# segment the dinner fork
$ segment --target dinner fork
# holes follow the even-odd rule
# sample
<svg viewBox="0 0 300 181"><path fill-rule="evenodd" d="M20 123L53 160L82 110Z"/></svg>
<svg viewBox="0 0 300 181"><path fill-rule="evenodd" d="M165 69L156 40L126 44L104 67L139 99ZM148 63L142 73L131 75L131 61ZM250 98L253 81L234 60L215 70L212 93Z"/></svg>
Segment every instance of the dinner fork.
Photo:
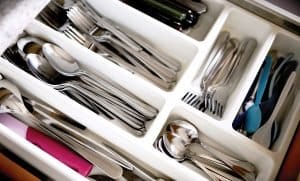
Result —
<svg viewBox="0 0 300 181"><path fill-rule="evenodd" d="M229 70L224 84L216 86L212 95L210 103L211 102L212 103L211 108L212 112L216 112L217 115L222 115L224 110L225 105L230 94L230 93L236 85L249 59L253 53L256 47L257 43L255 39L251 38L246 38L241 42L239 47L236 53L232 59L233 65L227 70Z"/></svg>
<svg viewBox="0 0 300 181"><path fill-rule="evenodd" d="M186 93L182 99L187 104L191 105L200 110L205 111L206 107L204 104L205 100L206 92L206 88L208 84L207 80L209 79L210 73L217 62L219 60L215 57L221 56L220 55L224 49L225 43L229 39L230 33L226 31L222 31L214 44L212 51L211 51L207 60L208 64L207 65L204 69L204 75L198 75L198 76L193 82L191 90Z"/></svg>
<svg viewBox="0 0 300 181"><path fill-rule="evenodd" d="M125 50L130 54L138 59L141 63L142 64L152 71L162 79L166 81L167 82L172 82L176 80L176 73L171 69L163 65L153 57L152 57L143 50L139 51L137 51L133 49L125 44L111 33L110 31L104 30L99 29L94 22L90 19L86 13L82 10L84 8L80 4L76 4L72 6L72 8L68 10L67 15L74 25L80 29L85 33L92 36L97 41L101 43L101 42L105 42L110 44L114 47L115 46L120 47ZM97 33L101 33L98 36Z"/></svg>
<svg viewBox="0 0 300 181"><path fill-rule="evenodd" d="M209 85L206 92L205 99L205 105L208 110L213 113L216 113L213 109L214 104L213 97L213 96L217 89L216 88L220 86L226 86L229 80L230 76L228 75L230 71L230 67L234 62L233 57L236 52L239 43L237 39L230 39L229 43L231 44L226 50L222 58L214 71L211 76L212 76L212 80ZM216 74L213 73L216 72Z"/></svg>
<svg viewBox="0 0 300 181"><path fill-rule="evenodd" d="M148 52L152 55L157 58L157 60L177 72L181 69L181 64L175 59L160 51L159 51L152 46L145 40L141 37L129 31L123 33L113 22L106 18L102 17L101 18L86 1L87 0L81 0L82 5L85 9L85 13L91 17L93 20L93 17L95 21L98 26L108 30L118 38L128 45L130 47L137 51L144 51L144 50ZM130 45L126 39L127 38L135 43L135 44Z"/></svg>
<svg viewBox="0 0 300 181"><path fill-rule="evenodd" d="M144 67L133 57L129 54L123 49L122 48L114 47L115 51L110 50L110 49L86 35L80 32L74 27L71 25L67 25L63 31L64 34L69 38L76 41L82 45L90 49L97 49L97 53L123 68L129 71L134 74L136 73L141 75L148 79L160 87L168 90L169 89L173 86L173 83L169 83L164 81L151 73Z"/></svg>

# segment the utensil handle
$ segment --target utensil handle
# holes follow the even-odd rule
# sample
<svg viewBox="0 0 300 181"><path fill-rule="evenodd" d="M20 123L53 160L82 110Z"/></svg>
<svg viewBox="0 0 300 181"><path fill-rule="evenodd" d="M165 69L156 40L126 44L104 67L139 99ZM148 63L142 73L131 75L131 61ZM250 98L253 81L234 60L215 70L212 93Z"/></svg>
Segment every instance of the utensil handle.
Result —
<svg viewBox="0 0 300 181"><path fill-rule="evenodd" d="M127 33L127 34L134 39L144 48L148 51L159 60L170 68L177 72L178 71L181 69L181 65L177 60L170 56L154 48L144 40L136 35L130 32Z"/></svg>
<svg viewBox="0 0 300 181"><path fill-rule="evenodd" d="M188 7L192 9L198 13L200 15L206 12L207 10L207 5L202 2L199 2L191 0L175 0L175 1Z"/></svg>
<svg viewBox="0 0 300 181"><path fill-rule="evenodd" d="M121 177L123 172L122 168L104 156L103 155L99 155L99 153L94 151L76 139L66 133L63 132L63 128L56 125L54 127L45 123L46 122L40 122L39 126L46 132L55 137L60 139L64 141L64 143L70 147L80 154L86 159L100 169L108 176L112 178L116 179Z"/></svg>
<svg viewBox="0 0 300 181"><path fill-rule="evenodd" d="M201 89L204 89L204 92L207 87L208 81L210 75L213 71L213 70L217 65L220 60L221 62L221 58L224 53L226 47L226 43L229 39L230 37L230 33L226 31L222 31L218 37L213 47L212 51L211 51L207 60L208 64L205 69L205 71L203 76L201 79L200 85Z"/></svg>
<svg viewBox="0 0 300 181"><path fill-rule="evenodd" d="M140 52L135 51L121 42L117 39L110 35L104 37L102 36L98 37L100 38L95 37L96 39L97 40L101 42L103 38L108 40L110 41L117 46L121 47L122 48L135 57L139 60L141 61L141 63L151 70L161 78L167 82L172 82L176 81L176 73L174 70L167 67L162 64L156 60L144 51L138 51Z"/></svg>
<svg viewBox="0 0 300 181"><path fill-rule="evenodd" d="M272 126L280 109L287 97L292 87L295 80L296 74L295 70L294 72L292 72L287 81L278 99L274 109L270 117L265 123L262 127L261 127L253 134L252 139L257 142L264 146L269 147L271 143L271 134Z"/></svg>
<svg viewBox="0 0 300 181"><path fill-rule="evenodd" d="M97 87L104 88L105 90L114 94L127 103L135 109L147 117L152 118L153 118L156 116L157 112L157 110L153 107L145 103L134 95L127 91L128 90L123 91L124 89L125 88L120 89L114 86L102 78L97 77L93 75L85 73L85 77L80 77L85 80L91 84Z"/></svg>
<svg viewBox="0 0 300 181"><path fill-rule="evenodd" d="M219 181L224 179L219 177L221 176L219 176L212 171L206 168L206 166L197 158L199 157L193 156L189 158L191 159L190 160L201 169L206 173L209 177L210 178L214 181Z"/></svg>
<svg viewBox="0 0 300 181"><path fill-rule="evenodd" d="M112 58L114 62L115 62L121 66L125 67L125 69L126 69L133 73L137 73L143 76L157 85L162 88L168 90L171 88L173 83L170 83L163 80L156 76L152 73L146 68L141 64L139 63L137 59L133 57L126 51L122 48L117 46L114 48L123 56L127 59L127 61L123 59L119 58L118 59ZM130 63L127 62L129 61Z"/></svg>
<svg viewBox="0 0 300 181"><path fill-rule="evenodd" d="M212 177L213 180L217 178L217 180L225 180L225 179L237 181L241 181L243 180L231 174L235 174L230 170L226 169L208 161L200 157L196 156L191 156L190 159L198 166L202 169L204 168L207 169L202 171L204 171L208 174L211 174L208 176ZM200 167L201 166L203 167Z"/></svg>
<svg viewBox="0 0 300 181"><path fill-rule="evenodd" d="M82 2L84 6L87 10L86 13L90 15L91 17L95 19L97 25L100 26L100 27L108 30L121 40L123 42L136 51L140 51L143 50L136 42L129 37L123 32L116 27L113 22L112 23L109 19L102 17L100 17L96 11L90 6L86 0L82 0L81 2Z"/></svg>
<svg viewBox="0 0 300 181"><path fill-rule="evenodd" d="M267 81L269 77L269 75L272 65L272 58L269 54L265 59L265 65L263 67L260 77L259 82L259 86L257 90L257 92L255 98L255 103L256 105L260 104L261 101L266 87L268 81Z"/></svg>
<svg viewBox="0 0 300 181"><path fill-rule="evenodd" d="M218 150L206 145L203 145L203 143L201 143L202 147L205 149L217 158L219 159L229 166L233 171L239 175L244 179L247 181L253 181L255 180L256 172L256 168L250 163L246 161L237 160L237 159L230 156L219 151Z"/></svg>
<svg viewBox="0 0 300 181"><path fill-rule="evenodd" d="M65 119L61 120L59 116L55 115L55 114L44 107L48 107L46 105L40 106L41 104L34 101L32 106L33 106L35 111L46 118L52 121L52 123L58 124L66 129L65 131L67 131L69 135L70 135L89 146L90 147L94 148L100 152L110 157L114 160L121 166L129 170L133 170L133 167L132 167L130 162L129 162L123 157L114 151L113 149L106 145L101 144L97 141L94 140L96 139L92 139L90 135L93 135L93 137L99 137L92 132L91 132L87 129L79 129L77 128L81 126L74 126L73 119L70 123L70 120L66 121ZM85 136L88 135L90 136Z"/></svg>
<svg viewBox="0 0 300 181"><path fill-rule="evenodd" d="M76 89L84 94L88 97L95 101L99 104L101 105L111 112L118 118L128 126L135 130L136 133L139 134L144 134L145 132L145 128L144 123L139 121L140 120L134 119L135 118L129 116L120 110L115 108L115 107L110 104L105 100L99 96L97 96L91 92L78 86L72 86Z"/></svg>
<svg viewBox="0 0 300 181"><path fill-rule="evenodd" d="M31 127L28 127L26 137L27 140L41 148L43 150L51 155L57 159L71 168L75 170L79 173L84 176L88 176L89 173L93 167L93 165L86 160L81 156L56 140L35 129Z"/></svg>

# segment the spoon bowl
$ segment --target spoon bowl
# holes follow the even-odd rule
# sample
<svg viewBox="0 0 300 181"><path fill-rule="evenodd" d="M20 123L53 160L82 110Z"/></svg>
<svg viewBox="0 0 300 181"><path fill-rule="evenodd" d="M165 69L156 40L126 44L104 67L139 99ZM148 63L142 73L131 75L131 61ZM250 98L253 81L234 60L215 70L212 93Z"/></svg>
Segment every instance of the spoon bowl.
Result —
<svg viewBox="0 0 300 181"><path fill-rule="evenodd" d="M262 113L259 105L253 104L247 111L246 118L245 127L248 133L253 133L260 127L262 118Z"/></svg>
<svg viewBox="0 0 300 181"><path fill-rule="evenodd" d="M246 161L242 161L237 159L222 152L201 142L199 138L199 134L197 128L189 122L181 120L177 120L169 124L166 129L173 130L172 135L167 131L163 140L165 142L166 142L165 146L169 147L168 151L173 153L173 156L179 156L183 154L182 152L189 150L191 150L187 147L193 143L199 143L199 149L200 147L202 152L210 156L210 155L222 161L226 165L232 169L232 171L241 176L244 180L249 181L255 180L256 173L256 168L250 163ZM177 149L176 152L172 150ZM177 141L180 139L181 141Z"/></svg>
<svg viewBox="0 0 300 181"><path fill-rule="evenodd" d="M55 82L56 78L58 78L60 75L56 70L52 68L52 67L46 59L40 55L31 53L26 56L26 61L29 68L32 73L37 77L47 82L51 82L51 83Z"/></svg>
<svg viewBox="0 0 300 181"><path fill-rule="evenodd" d="M60 73L66 76L73 76L80 75L80 68L77 62L72 56L67 53L61 48L53 44L49 43L45 43L42 47L42 51L46 58L48 59L51 66Z"/></svg>
<svg viewBox="0 0 300 181"><path fill-rule="evenodd" d="M185 159L185 155L186 149L184 140L181 137L176 134L172 132L165 132L162 137L162 145L170 155L174 158L179 161L183 161Z"/></svg>
<svg viewBox="0 0 300 181"><path fill-rule="evenodd" d="M167 125L166 130L167 131L174 133L180 137L184 140L185 145L192 143L193 141L198 139L199 138L198 131L195 126L183 120L174 120Z"/></svg>
<svg viewBox="0 0 300 181"><path fill-rule="evenodd" d="M189 145L185 145L185 141L179 136L176 134L172 132L165 132L158 142L157 145L160 151L180 162L185 160L189 160L191 161L200 168L213 180L235 180L240 181L240 179L230 174L230 171L226 165L218 165L213 163L211 159L209 159L202 157L196 155L196 153L189 149Z"/></svg>

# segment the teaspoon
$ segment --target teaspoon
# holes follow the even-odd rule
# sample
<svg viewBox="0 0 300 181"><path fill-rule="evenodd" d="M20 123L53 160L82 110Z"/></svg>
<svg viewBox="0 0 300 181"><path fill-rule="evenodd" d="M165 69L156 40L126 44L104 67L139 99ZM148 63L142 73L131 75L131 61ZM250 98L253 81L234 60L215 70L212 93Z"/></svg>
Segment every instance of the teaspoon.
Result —
<svg viewBox="0 0 300 181"><path fill-rule="evenodd" d="M255 180L255 175L256 177L255 170L256 170L254 166L250 163L246 161L242 161L232 157L217 150L207 145L200 141L198 131L196 127L190 123L186 121L180 120L175 120L177 121L173 121L167 126L166 130L171 130L180 137L181 137L185 144L188 145L192 143L200 143L198 144L197 144L201 150L209 155L212 155L222 161L228 166L237 174L241 176L245 181ZM188 129L184 131L183 132L184 129ZM192 139L187 139L187 138L191 138Z"/></svg>
<svg viewBox="0 0 300 181"><path fill-rule="evenodd" d="M170 156L178 161L182 161L187 159L190 160L205 172L211 179L215 181L222 180L242 180L237 177L235 177L231 170L227 167L223 165L218 164L214 164L206 159L202 157L197 155L192 149L189 149L189 146L186 146L184 141L181 137L174 133L170 132L165 132L162 137L162 145L160 146L166 149L164 149Z"/></svg>
<svg viewBox="0 0 300 181"><path fill-rule="evenodd" d="M43 46L43 52L49 61L49 62L57 71L66 76L78 76L87 78L87 81L93 85L101 88L107 91L107 92L111 92L118 96L135 109L144 115L149 118L154 118L157 113L156 109L140 100L135 96L130 93L123 88L110 81L108 82L109 79L105 79L98 76L93 75L81 69L78 63L71 55L67 54L64 50L57 46L46 42Z"/></svg>

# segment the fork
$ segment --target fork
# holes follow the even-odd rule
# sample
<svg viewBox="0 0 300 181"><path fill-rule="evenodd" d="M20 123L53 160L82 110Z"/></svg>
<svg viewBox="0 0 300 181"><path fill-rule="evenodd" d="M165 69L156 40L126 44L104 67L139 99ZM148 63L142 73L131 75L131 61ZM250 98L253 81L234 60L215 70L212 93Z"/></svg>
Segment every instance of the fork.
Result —
<svg viewBox="0 0 300 181"><path fill-rule="evenodd" d="M206 111L202 108L204 108L203 101L203 93L200 88L199 86L202 79L201 75L200 77L199 75L193 82L191 89L183 96L181 100L187 104L190 105L199 110Z"/></svg>
<svg viewBox="0 0 300 181"><path fill-rule="evenodd" d="M79 16L86 20L85 23L89 22L93 24L92 26L94 26L96 25L101 28L107 30L111 32L119 39L130 47L137 51L141 51L144 49L133 40L124 33L114 26L112 22L109 20L103 17L100 17L90 6L85 0L80 0L82 1L78 2L71 7L73 7L77 5L79 5L78 8L80 9L77 9L79 13L83 15L84 16ZM86 26L84 27L86 30L90 30L91 26Z"/></svg>
<svg viewBox="0 0 300 181"><path fill-rule="evenodd" d="M142 62L140 63L149 69L162 79L166 81L167 82L174 82L176 79L176 72L173 70L165 66L158 61L153 57L148 54L144 51L137 51L128 46L123 42L114 36L110 31L104 30L99 29L96 25L88 16L82 9L83 7L79 4L75 4L67 13L67 15L74 25L84 32L85 33L92 36L95 40L101 43L108 43L112 45L113 47L115 46L120 47L125 50L130 54L138 59L138 60ZM96 35L99 31L100 30L100 35Z"/></svg>
<svg viewBox="0 0 300 181"><path fill-rule="evenodd" d="M162 88L166 89L167 90L171 88L173 84L174 83L169 83L164 81L151 73L144 67L133 57L126 52L126 51L121 48L115 47L115 48L117 52L113 52L108 48L100 43L95 41L91 37L87 36L84 35L71 25L67 25L63 31L64 34L69 38L76 41L82 45L90 49L94 47L95 48L99 51L98 53L102 56L108 59L114 63L133 73L137 73L143 76ZM117 53L118 51L119 53L123 58L120 57ZM126 60L122 59L125 58Z"/></svg>
<svg viewBox="0 0 300 181"><path fill-rule="evenodd" d="M205 102L206 102L205 106L207 107L209 111L214 113L214 103L213 96L219 86L223 87L223 86L227 87L226 86L230 78L230 71L231 65L235 62L233 58L239 46L239 43L237 39L230 39L229 43L232 44L228 47L227 47L223 57L222 56L222 60L220 60L219 64L214 72L216 72L217 73L211 75L213 79L210 86L207 88L207 92L205 98Z"/></svg>
<svg viewBox="0 0 300 181"><path fill-rule="evenodd" d="M239 47L237 51L232 60L233 64L229 71L224 84L216 87L215 88L214 92L211 98L212 100L212 111L218 113L216 114L222 117L222 116L224 109L226 103L230 93L236 85L237 81L239 80L239 76L242 72L247 62L247 61L251 56L254 51L257 44L256 40L252 38L246 38L241 42Z"/></svg>
<svg viewBox="0 0 300 181"><path fill-rule="evenodd" d="M208 60L208 65L204 68L205 72L204 75L199 75L193 82L193 83L192 87L190 91L186 93L182 99L184 102L195 107L200 110L202 109L204 111L206 106L203 105L205 98L206 93L206 88L208 84L207 80L209 79L210 72L213 70L214 66L217 61L216 56L220 56L221 52L222 54L222 49L224 49L225 43L229 38L229 32L225 31L221 32L217 39L209 56L207 62Z"/></svg>
<svg viewBox="0 0 300 181"><path fill-rule="evenodd" d="M117 28L113 27L115 26L113 22L112 22L108 19L99 16L86 1L87 0L82 0L81 2L85 9L85 13L89 16L91 20L94 19L94 21L98 26L108 30L125 43L132 48L137 51L143 51L145 50L155 57L161 62L168 67L172 69L177 72L181 69L181 65L177 60L172 57L169 56L164 53L157 50L142 38L133 33L129 31L128 30L125 34ZM130 41L134 41L130 43Z"/></svg>

